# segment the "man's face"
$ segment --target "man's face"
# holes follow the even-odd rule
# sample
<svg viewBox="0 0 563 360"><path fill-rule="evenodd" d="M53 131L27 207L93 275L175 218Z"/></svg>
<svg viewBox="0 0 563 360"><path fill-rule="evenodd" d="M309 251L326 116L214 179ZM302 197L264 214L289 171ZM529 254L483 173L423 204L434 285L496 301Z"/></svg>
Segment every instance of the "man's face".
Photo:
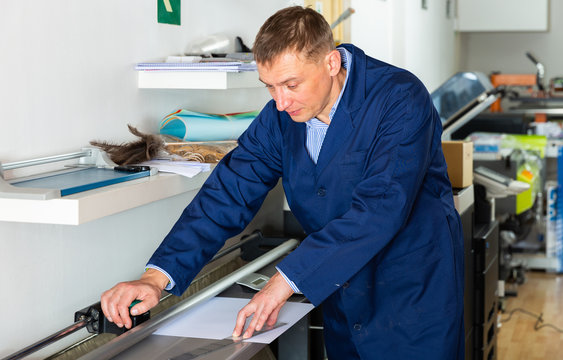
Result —
<svg viewBox="0 0 563 360"><path fill-rule="evenodd" d="M328 59L324 58L315 63L307 60L295 52L285 52L277 57L271 64L257 64L260 79L266 86L275 101L278 111L286 111L295 122L305 122L316 116L321 120L328 123L328 114L333 103L332 99L334 91L333 80L331 74L331 69Z"/></svg>

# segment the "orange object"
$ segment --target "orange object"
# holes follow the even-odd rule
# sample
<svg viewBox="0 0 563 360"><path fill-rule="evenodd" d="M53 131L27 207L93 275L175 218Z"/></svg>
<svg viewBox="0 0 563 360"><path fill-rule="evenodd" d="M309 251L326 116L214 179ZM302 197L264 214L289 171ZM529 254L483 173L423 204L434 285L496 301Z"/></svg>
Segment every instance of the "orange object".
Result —
<svg viewBox="0 0 563 360"><path fill-rule="evenodd" d="M535 116L534 121L537 123L543 123L547 122L547 114L545 113L536 113Z"/></svg>
<svg viewBox="0 0 563 360"><path fill-rule="evenodd" d="M501 85L512 86L535 86L537 82L536 74L491 74L491 82L494 87Z"/></svg>
<svg viewBox="0 0 563 360"><path fill-rule="evenodd" d="M502 85L507 86L529 86L531 87L537 85L537 79L536 74L491 74L490 79L492 84L495 88ZM498 99L490 106L491 112L501 112L502 110L500 103L500 99Z"/></svg>
<svg viewBox="0 0 563 360"><path fill-rule="evenodd" d="M532 181L534 176L529 170L524 169L524 170L521 171L521 176L522 176L528 180L528 181Z"/></svg>

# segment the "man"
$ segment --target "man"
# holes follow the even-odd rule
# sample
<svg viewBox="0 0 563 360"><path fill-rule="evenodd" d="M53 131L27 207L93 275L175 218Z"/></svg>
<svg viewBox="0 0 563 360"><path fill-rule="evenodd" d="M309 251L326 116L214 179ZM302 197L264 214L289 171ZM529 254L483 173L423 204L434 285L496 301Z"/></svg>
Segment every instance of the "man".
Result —
<svg viewBox="0 0 563 360"><path fill-rule="evenodd" d="M102 295L103 310L119 325L131 326L127 306L136 298L144 301L132 308L132 313L140 313L157 304L162 288L180 296L201 268L223 244L224 240L239 233L250 222L267 194L281 176L289 205L308 235L295 250L278 264L278 272L238 315L233 335L248 337L266 324L274 324L281 307L293 292L299 290L315 305L323 304L325 340L328 356L332 359L463 359L463 249L460 219L455 209L441 146L441 121L424 86L410 73L366 56L359 48L347 44L335 50L330 27L318 12L300 7L290 7L279 11L267 20L255 38L254 53L260 78L273 97L239 140L239 146L222 160L149 261L148 269L140 280L117 285ZM242 334L245 319L254 315L247 330Z"/></svg>

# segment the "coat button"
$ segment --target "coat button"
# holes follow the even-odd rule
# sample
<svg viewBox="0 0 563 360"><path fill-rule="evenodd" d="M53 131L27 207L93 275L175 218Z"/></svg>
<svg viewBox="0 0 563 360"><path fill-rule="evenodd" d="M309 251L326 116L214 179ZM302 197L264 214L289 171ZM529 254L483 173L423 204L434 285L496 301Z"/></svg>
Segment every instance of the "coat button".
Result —
<svg viewBox="0 0 563 360"><path fill-rule="evenodd" d="M345 282L345 283L341 286L345 289L349 287L349 282Z"/></svg>
<svg viewBox="0 0 563 360"><path fill-rule="evenodd" d="M326 189L322 187L317 190L317 195L320 197L324 197L326 194Z"/></svg>
<svg viewBox="0 0 563 360"><path fill-rule="evenodd" d="M362 324L355 324L353 328L355 329L353 330L360 331L362 326L360 325Z"/></svg>

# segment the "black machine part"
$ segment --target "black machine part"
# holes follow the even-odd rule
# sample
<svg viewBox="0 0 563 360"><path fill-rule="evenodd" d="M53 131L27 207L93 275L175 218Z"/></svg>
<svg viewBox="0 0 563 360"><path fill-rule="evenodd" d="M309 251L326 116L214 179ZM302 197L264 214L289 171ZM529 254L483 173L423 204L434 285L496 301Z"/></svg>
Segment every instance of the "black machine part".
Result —
<svg viewBox="0 0 563 360"><path fill-rule="evenodd" d="M526 52L526 56L535 64L537 71L536 76L536 80L538 88L541 92L545 90L543 83L545 72L545 68L543 64L538 61L534 55L530 52Z"/></svg>
<svg viewBox="0 0 563 360"><path fill-rule="evenodd" d="M128 330L124 327L121 328L109 321L102 311L100 301L74 313L74 318L75 322L79 321L85 318L91 318L86 327L89 333L98 334L105 333L122 334ZM132 324L132 328L142 323L150 318L150 310L144 313L136 316L131 316Z"/></svg>

